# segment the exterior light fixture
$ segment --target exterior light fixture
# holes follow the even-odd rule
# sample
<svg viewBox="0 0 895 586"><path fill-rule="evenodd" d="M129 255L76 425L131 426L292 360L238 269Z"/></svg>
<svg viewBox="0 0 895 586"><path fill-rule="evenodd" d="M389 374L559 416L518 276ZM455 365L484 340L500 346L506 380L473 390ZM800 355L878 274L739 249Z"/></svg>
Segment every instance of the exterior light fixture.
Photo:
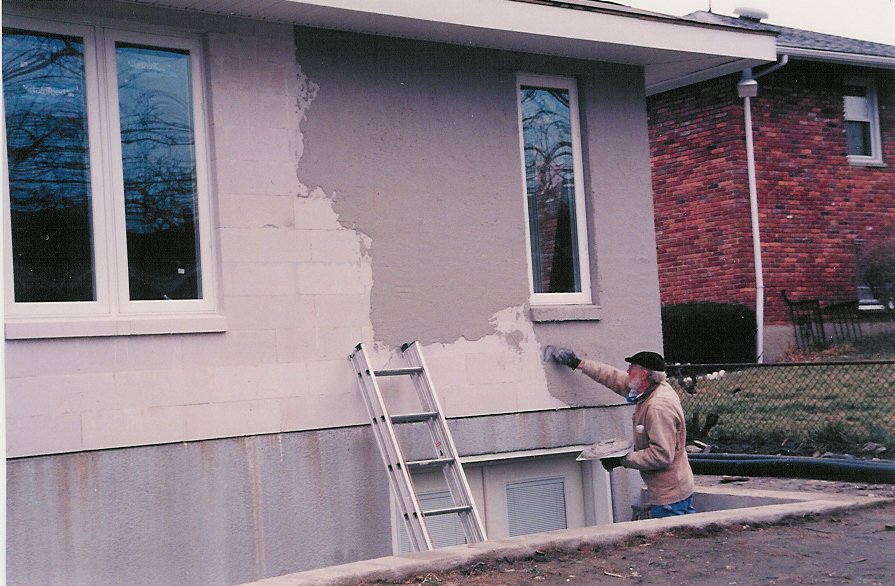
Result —
<svg viewBox="0 0 895 586"><path fill-rule="evenodd" d="M748 78L750 79L744 79L737 83L737 93L739 98L749 98L756 97L758 92L758 82L754 79Z"/></svg>

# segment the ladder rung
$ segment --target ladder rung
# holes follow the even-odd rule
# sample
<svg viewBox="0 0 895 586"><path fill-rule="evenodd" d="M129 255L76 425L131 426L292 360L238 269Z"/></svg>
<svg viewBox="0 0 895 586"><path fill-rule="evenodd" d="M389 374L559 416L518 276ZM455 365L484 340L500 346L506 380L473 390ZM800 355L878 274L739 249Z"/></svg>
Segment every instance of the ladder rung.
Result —
<svg viewBox="0 0 895 586"><path fill-rule="evenodd" d="M401 376L414 374L418 374L424 371L422 367L404 367L406 368L387 369L379 370L375 370L374 373L377 376Z"/></svg>
<svg viewBox="0 0 895 586"><path fill-rule="evenodd" d="M408 469L423 469L444 466L454 462L454 458L439 458L436 459L412 461L408 461L405 463Z"/></svg>
<svg viewBox="0 0 895 586"><path fill-rule="evenodd" d="M462 505L460 506L450 507L426 511L422 512L425 517L467 512L471 511L472 507L468 505Z"/></svg>
<svg viewBox="0 0 895 586"><path fill-rule="evenodd" d="M392 423L407 423L422 422L437 418L438 412L433 411L431 412L425 412L406 414L390 416Z"/></svg>

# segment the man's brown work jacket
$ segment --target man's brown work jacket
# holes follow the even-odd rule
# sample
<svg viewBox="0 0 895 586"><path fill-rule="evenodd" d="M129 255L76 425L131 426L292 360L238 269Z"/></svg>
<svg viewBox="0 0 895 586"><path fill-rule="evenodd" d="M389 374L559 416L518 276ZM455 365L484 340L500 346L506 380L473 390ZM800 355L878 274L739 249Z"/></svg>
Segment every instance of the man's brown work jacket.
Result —
<svg viewBox="0 0 895 586"><path fill-rule="evenodd" d="M692 495L694 491L694 481L686 450L686 430L685 419L678 395L666 381L653 386L646 396L636 402L633 416L634 436L634 450L622 459L623 467L639 470L648 490L650 505L663 505L675 503ZM628 395L627 375L624 371L608 365L584 359L581 366L584 374L622 396ZM641 425L642 432L637 431Z"/></svg>

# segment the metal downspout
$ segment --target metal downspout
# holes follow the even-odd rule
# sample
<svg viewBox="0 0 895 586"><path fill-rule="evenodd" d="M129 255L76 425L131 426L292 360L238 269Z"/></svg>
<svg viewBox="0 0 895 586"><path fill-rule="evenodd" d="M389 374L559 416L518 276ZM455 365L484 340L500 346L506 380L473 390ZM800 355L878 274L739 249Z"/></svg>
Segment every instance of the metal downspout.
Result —
<svg viewBox="0 0 895 586"><path fill-rule="evenodd" d="M757 186L755 168L752 118L751 111L751 98L757 96L758 84L756 78L771 72L786 65L788 61L788 55L783 55L777 63L754 75L751 68L743 70L741 80L737 85L738 96L744 100L744 125L746 144L748 182L749 189L752 238L755 273L756 293L756 359L757 363L763 363L764 345L764 300L765 302L758 207Z"/></svg>

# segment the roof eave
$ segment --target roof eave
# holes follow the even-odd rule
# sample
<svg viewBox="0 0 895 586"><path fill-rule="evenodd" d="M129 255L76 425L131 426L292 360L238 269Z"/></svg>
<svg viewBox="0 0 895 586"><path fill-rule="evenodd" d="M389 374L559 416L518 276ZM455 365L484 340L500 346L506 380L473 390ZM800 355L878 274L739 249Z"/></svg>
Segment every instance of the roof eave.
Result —
<svg viewBox="0 0 895 586"><path fill-rule="evenodd" d="M578 1L562 4L512 0L451 0L447 2L425 2L418 0L226 0L121 0L128 2L214 14L271 20L305 26L494 49L625 64L644 67L647 86L673 78L714 70L732 61L747 60L756 65L776 59L775 34L683 20L677 17L641 12Z"/></svg>

